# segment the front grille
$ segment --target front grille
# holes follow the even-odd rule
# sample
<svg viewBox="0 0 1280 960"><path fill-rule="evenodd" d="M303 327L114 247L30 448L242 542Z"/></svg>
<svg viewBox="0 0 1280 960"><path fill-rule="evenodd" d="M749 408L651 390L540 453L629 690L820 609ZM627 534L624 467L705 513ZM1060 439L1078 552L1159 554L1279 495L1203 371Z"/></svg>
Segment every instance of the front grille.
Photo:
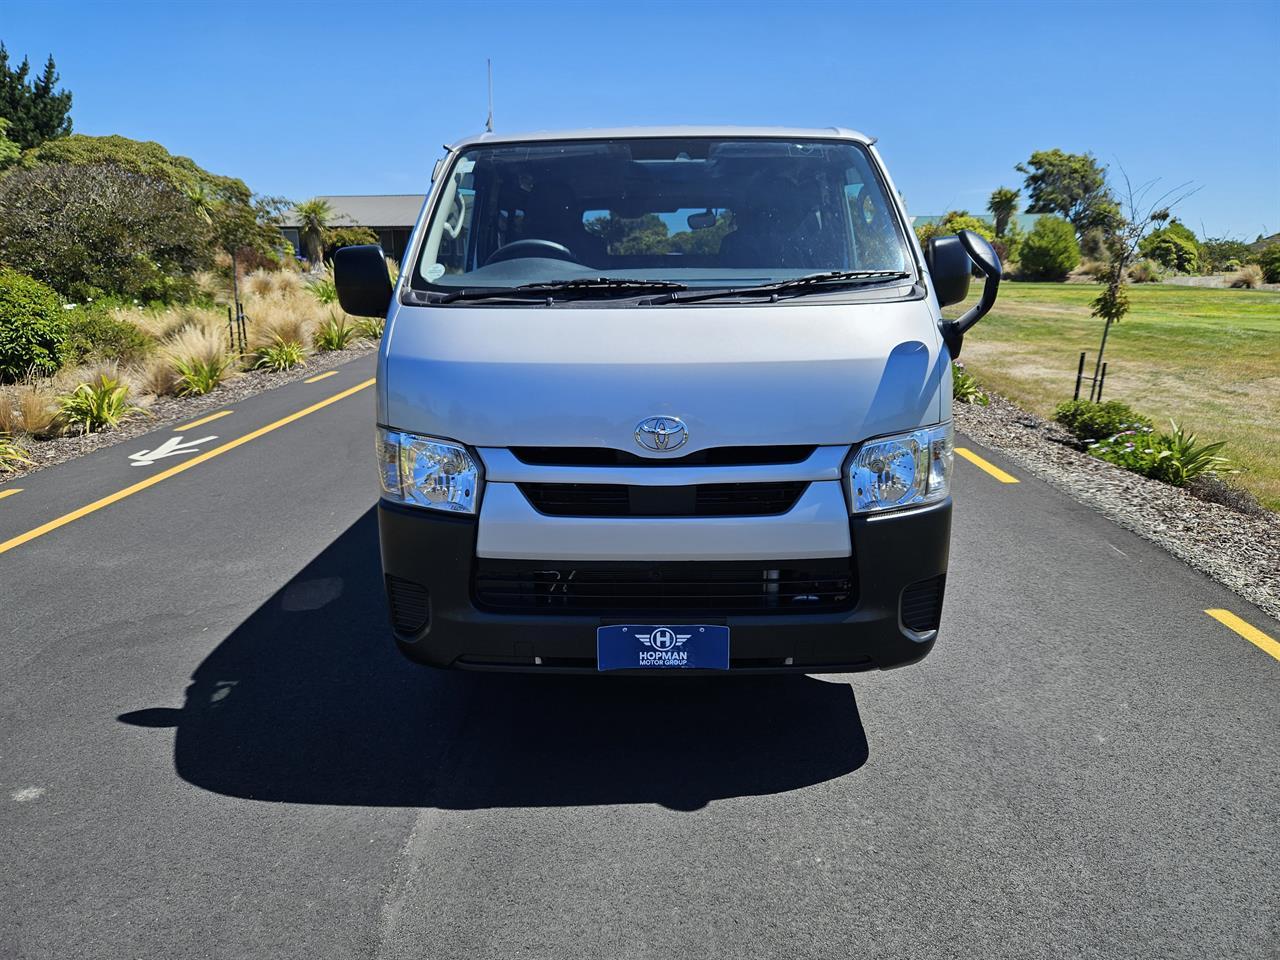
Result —
<svg viewBox="0 0 1280 960"><path fill-rule="evenodd" d="M901 600L901 619L904 626L916 632L925 632L938 629L940 619L945 586L945 574L929 579L918 581L908 586L903 592Z"/></svg>
<svg viewBox="0 0 1280 960"><path fill-rule="evenodd" d="M473 586L477 605L502 612L560 611L568 613L653 617L663 615L826 612L851 609L857 601L850 559L762 562L609 562L575 563L480 558L477 562Z"/></svg>
<svg viewBox="0 0 1280 960"><path fill-rule="evenodd" d="M585 517L705 517L778 515L790 510L808 486L808 481L657 486L563 483L519 483L518 487L535 509L546 515Z"/></svg>
<svg viewBox="0 0 1280 960"><path fill-rule="evenodd" d="M427 624L429 617L429 602L427 589L421 584L403 578L387 575L386 586L390 609L391 621L396 634L411 635L419 633Z"/></svg>
<svg viewBox="0 0 1280 960"><path fill-rule="evenodd" d="M723 466L763 465L800 463L808 459L816 448L812 445L764 445L760 446L732 446L709 448L677 457L643 457L627 451L598 447L510 447L513 455L522 462L530 465L553 466L688 466L700 465Z"/></svg>

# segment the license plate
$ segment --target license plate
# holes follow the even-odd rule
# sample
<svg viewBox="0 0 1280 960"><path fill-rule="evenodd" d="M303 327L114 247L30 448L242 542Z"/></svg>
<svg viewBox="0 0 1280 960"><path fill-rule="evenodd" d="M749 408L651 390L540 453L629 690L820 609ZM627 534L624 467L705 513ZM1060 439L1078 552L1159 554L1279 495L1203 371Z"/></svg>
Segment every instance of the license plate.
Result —
<svg viewBox="0 0 1280 960"><path fill-rule="evenodd" d="M597 631L598 670L603 671L625 669L706 669L727 670L729 666L729 627L721 625L680 625L612 625L599 627Z"/></svg>

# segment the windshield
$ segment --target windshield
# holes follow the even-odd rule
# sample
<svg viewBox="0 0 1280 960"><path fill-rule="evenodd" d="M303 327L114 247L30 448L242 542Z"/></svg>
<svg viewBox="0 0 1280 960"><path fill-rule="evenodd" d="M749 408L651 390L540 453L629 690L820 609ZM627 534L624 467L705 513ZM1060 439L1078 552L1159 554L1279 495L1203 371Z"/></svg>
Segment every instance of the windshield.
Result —
<svg viewBox="0 0 1280 960"><path fill-rule="evenodd" d="M867 150L851 141L791 141L756 139L675 138L534 143L474 147L462 152L446 176L411 277L414 288L443 292L602 277L644 281L675 281L693 288L723 288L775 282L827 271L911 271L911 260L896 217Z"/></svg>

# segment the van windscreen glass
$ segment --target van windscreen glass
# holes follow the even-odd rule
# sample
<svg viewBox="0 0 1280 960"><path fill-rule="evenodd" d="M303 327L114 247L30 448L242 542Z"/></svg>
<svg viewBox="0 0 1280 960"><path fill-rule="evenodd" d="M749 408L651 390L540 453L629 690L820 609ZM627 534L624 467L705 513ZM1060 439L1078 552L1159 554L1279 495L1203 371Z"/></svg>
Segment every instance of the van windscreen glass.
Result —
<svg viewBox="0 0 1280 960"><path fill-rule="evenodd" d="M411 277L414 288L442 292L560 282L604 276L635 281L674 281L691 287L735 287L781 281L826 271L913 271L897 215L867 150L851 141L683 138L546 142L471 147L461 153L446 174Z"/></svg>

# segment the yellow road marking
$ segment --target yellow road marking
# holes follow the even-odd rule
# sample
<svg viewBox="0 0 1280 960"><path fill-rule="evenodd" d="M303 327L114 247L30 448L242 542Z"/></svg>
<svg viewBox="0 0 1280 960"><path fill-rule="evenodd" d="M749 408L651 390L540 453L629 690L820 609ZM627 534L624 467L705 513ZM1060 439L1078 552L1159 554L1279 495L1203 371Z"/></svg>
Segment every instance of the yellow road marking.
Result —
<svg viewBox="0 0 1280 960"><path fill-rule="evenodd" d="M336 370L330 370L305 380L303 382L308 384L313 383L331 376L337 375L338 371Z"/></svg>
<svg viewBox="0 0 1280 960"><path fill-rule="evenodd" d="M966 448L956 447L953 451L1002 483L1011 484L1020 482L1019 480Z"/></svg>
<svg viewBox="0 0 1280 960"><path fill-rule="evenodd" d="M376 379L371 378L361 383L342 391L303 409L175 465L24 533L0 543L0 555L32 540L148 488L319 410L373 385Z"/></svg>
<svg viewBox="0 0 1280 960"><path fill-rule="evenodd" d="M0 499L12 496L22 492L23 488L12 488L4 490L0 490Z"/></svg>
<svg viewBox="0 0 1280 960"><path fill-rule="evenodd" d="M223 410L184 425L173 428L175 432L194 428L224 417L232 414L234 410Z"/></svg>
<svg viewBox="0 0 1280 960"><path fill-rule="evenodd" d="M1263 632L1229 611L1222 609L1206 609L1205 613L1244 638L1277 660L1280 660L1280 643Z"/></svg>

